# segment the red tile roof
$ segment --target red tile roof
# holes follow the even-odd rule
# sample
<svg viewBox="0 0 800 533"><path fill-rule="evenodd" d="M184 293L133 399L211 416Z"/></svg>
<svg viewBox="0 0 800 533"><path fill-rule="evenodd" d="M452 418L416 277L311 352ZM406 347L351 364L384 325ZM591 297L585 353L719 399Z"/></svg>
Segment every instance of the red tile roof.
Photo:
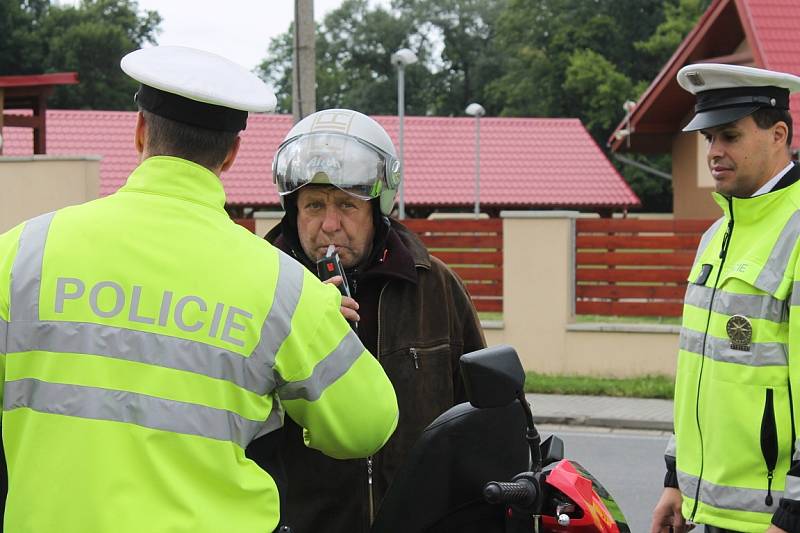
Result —
<svg viewBox="0 0 800 533"><path fill-rule="evenodd" d="M763 68L800 75L800 33L797 29L800 24L800 7L797 0L738 0L737 5L749 21L753 37L751 41L756 57L760 57ZM800 147L800 134L797 130L800 125L800 94L795 94L791 97L790 106L795 127L793 146Z"/></svg>
<svg viewBox="0 0 800 533"><path fill-rule="evenodd" d="M593 140L578 119L484 118L480 122L481 146L480 198L482 205L513 208L542 207L581 207L619 208L639 206L639 200ZM404 126L406 170L406 205L433 205L470 206L474 202L475 118L406 117ZM47 110L47 153L54 155L91 154L101 155L101 195L107 195L118 189L138 162L133 142L135 112ZM232 169L222 176L229 203L240 205L277 205L277 194L271 179L271 161L275 150L292 124L292 117L284 115L255 115L250 118L237 159ZM32 152L30 129L4 128L4 155L26 155ZM396 143L399 126L398 117L375 117L388 131Z"/></svg>

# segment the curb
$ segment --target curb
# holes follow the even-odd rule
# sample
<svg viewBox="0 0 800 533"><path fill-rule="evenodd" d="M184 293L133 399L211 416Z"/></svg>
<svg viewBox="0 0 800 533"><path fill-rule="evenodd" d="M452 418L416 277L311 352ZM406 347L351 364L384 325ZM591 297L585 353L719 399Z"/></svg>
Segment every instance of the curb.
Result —
<svg viewBox="0 0 800 533"><path fill-rule="evenodd" d="M535 424L545 424L575 426L585 426L618 429L651 430L658 431L673 432L673 425L672 421L654 420L628 419L614 418L607 418L587 416L573 416L557 415L553 416L541 415L534 415L534 420Z"/></svg>

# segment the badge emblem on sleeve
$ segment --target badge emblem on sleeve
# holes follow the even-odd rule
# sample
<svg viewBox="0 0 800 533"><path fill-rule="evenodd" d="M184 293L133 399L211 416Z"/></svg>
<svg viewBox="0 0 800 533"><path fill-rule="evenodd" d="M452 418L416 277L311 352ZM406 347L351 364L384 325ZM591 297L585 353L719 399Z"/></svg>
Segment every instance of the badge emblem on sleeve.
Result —
<svg viewBox="0 0 800 533"><path fill-rule="evenodd" d="M730 343L731 349L742 351L750 351L752 336L752 326L748 318L742 315L733 315L728 319L726 326L726 330L731 342Z"/></svg>

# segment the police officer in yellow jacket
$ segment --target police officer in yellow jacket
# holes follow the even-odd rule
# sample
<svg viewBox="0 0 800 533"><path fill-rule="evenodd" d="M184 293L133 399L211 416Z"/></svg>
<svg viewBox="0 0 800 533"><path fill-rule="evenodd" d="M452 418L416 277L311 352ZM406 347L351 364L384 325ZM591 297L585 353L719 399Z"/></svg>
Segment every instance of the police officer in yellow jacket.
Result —
<svg viewBox="0 0 800 533"><path fill-rule="evenodd" d="M376 360L365 350L340 313L340 297L336 287L324 285L298 263L231 221L224 209L225 196L219 175L234 162L249 111L269 111L276 101L260 80L243 68L219 56L183 47L157 47L134 52L122 59L121 68L140 83L135 141L141 162L117 194L34 218L0 236L0 358L2 373L2 433L9 478L4 531L14 533L270 532L279 524L278 493L274 479L244 455L248 443L281 427L285 413L305 428L305 444L337 458L367 457L382 446L394 430L398 416L394 390Z"/></svg>
<svg viewBox="0 0 800 533"><path fill-rule="evenodd" d="M707 532L800 532L800 390L800 194L800 166L791 161L792 119L789 110L789 93L800 90L800 77L748 67L712 64L687 65L678 73L678 83L697 97L694 117L683 131L699 131L707 140L707 161L715 183L715 199L725 214L703 235L690 276L684 304L675 395L675 434L666 452L668 471L663 495L655 508L651 533L688 531L692 524L704 524Z"/></svg>

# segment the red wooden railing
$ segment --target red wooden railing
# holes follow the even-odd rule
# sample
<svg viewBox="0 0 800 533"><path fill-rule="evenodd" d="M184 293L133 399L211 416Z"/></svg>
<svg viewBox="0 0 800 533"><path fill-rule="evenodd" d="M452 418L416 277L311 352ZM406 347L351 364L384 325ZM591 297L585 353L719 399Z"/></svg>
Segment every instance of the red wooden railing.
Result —
<svg viewBox="0 0 800 533"><path fill-rule="evenodd" d="M578 219L576 225L576 314L635 316L680 316L687 278L702 233L712 224L712 220L652 220L630 219Z"/></svg>
<svg viewBox="0 0 800 533"><path fill-rule="evenodd" d="M502 219L405 219L402 224L418 234L431 253L452 268L465 283L477 310L481 312L502 312L503 274L503 240Z"/></svg>

